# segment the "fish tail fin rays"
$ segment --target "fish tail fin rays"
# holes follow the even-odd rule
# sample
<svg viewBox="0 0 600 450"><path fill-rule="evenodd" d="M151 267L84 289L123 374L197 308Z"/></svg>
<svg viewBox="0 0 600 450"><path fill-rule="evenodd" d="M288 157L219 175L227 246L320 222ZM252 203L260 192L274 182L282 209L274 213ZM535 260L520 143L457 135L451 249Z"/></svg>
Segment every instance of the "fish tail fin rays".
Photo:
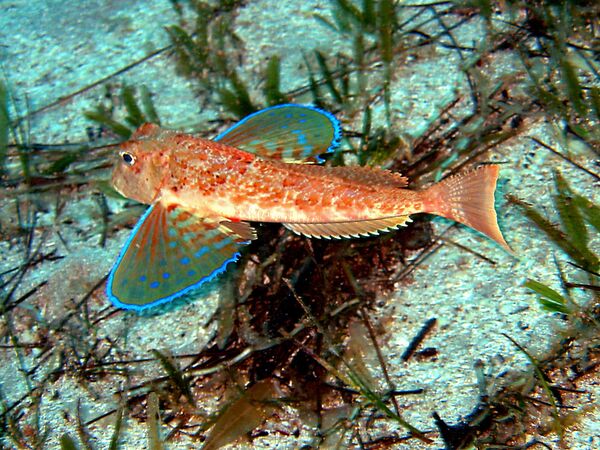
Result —
<svg viewBox="0 0 600 450"><path fill-rule="evenodd" d="M424 191L422 195L425 205L424 212L430 213L442 216L466 225L484 234L495 241L512 254L513 252L502 235L497 222L497 218L494 206L494 196L499 170L499 165L486 165L477 169L453 176L434 185Z"/></svg>

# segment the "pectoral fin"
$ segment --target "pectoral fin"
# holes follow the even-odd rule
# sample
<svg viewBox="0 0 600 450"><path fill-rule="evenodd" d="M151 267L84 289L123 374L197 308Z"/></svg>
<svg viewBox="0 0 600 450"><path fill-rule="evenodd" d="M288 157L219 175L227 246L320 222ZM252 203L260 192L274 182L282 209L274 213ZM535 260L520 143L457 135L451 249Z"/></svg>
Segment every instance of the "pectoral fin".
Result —
<svg viewBox="0 0 600 450"><path fill-rule="evenodd" d="M382 232L386 232L404 225L411 220L408 215L376 219L340 222L306 223L284 223L285 227L299 234L316 238L335 239L355 237L362 237L372 235L376 235Z"/></svg>
<svg viewBox="0 0 600 450"><path fill-rule="evenodd" d="M214 278L218 274L224 271L228 263L237 260L240 248L254 237L250 226L227 227L228 223L194 216L191 212L173 205L167 206L158 203L150 207L135 227L130 236L109 276L107 284L107 295L116 306L128 309L139 310L167 302Z"/></svg>
<svg viewBox="0 0 600 450"><path fill-rule="evenodd" d="M238 123L215 138L214 140L263 157L283 160L287 162L313 162L309 158L318 159L318 155L331 151L338 146L341 136L341 127L336 118L330 114L314 107L290 104L286 104L268 108L247 116Z"/></svg>

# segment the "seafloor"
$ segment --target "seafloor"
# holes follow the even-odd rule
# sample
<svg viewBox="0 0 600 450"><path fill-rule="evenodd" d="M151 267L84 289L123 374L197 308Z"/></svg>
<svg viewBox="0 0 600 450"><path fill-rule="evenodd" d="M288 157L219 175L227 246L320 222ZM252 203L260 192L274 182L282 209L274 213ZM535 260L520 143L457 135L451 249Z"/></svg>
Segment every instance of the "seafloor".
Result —
<svg viewBox="0 0 600 450"><path fill-rule="evenodd" d="M433 219L436 234L444 236L443 244L416 268L409 278L373 304L371 320L377 324L379 341L391 379L398 390L424 389L423 394L398 397L403 418L433 439L433 443L396 440L392 448L443 448L445 444L431 415L434 411L450 425L470 415L482 399L476 366L483 365L490 396L505 384L522 383L523 392L536 378L530 359L505 336L509 336L540 359L559 346L571 324L565 317L542 310L535 295L522 285L529 277L560 289L557 264L567 279L579 281L582 272L567 263L568 257L505 196L509 193L537 207L554 222L559 222L554 205L554 171L558 169L574 191L596 203L600 200L595 153L576 139L565 139L560 127L541 113L528 116L516 136L490 149L478 159L502 163L496 208L503 233L514 250L513 256L481 235L441 219ZM66 432L82 448L80 418L86 425L90 448L107 448L114 432L115 414L96 420L120 406L118 393L164 372L150 350L157 349L176 355L195 354L210 343L216 332L215 314L223 279L210 283L197 298L152 313L138 314L111 308L102 284L130 230L115 226L102 246L103 206L92 188L81 183L52 195L28 193L22 185L5 186L0 195L0 280L4 297L12 286L10 277L30 256L25 249L45 255L21 278L10 299L18 299L35 290L3 315L0 331L1 446L8 448L58 448ZM82 115L104 99L106 83L149 87L164 127L207 132L219 117L230 117L210 98L200 98L192 83L176 73L173 58L166 51L82 92L78 92L170 43L164 27L179 21L169 0L67 2L56 0L30 1L0 1L0 52L3 74L22 114L33 112L27 119L28 140L50 146L87 142L98 127ZM306 84L307 75L302 56L318 48L325 55L352 51L343 37L314 19L315 13L331 18L332 2L255 0L238 7L233 28L244 44L237 71L255 93L262 82L261 68L272 54L282 57L281 87L286 93ZM417 47L393 64L391 99L394 125L408 143L417 139L452 100L469 91L460 55L449 44ZM600 449L598 370L578 385L579 395L569 403L571 418L561 435L543 425L545 418L535 418L539 426L524 424L521 438L526 442L543 442L547 448ZM251 443L239 440L235 448L300 448L304 445L317 446L317 422L287 406L254 432ZM93 337L100 347L93 354L112 351L111 360L152 360L147 365L136 363L129 378L107 375L82 381L85 354L77 355L73 341L85 342ZM139 412L127 409L117 448L134 449L148 448L148 427ZM485 73L491 82L523 76L515 51L497 51L485 61ZM477 18L456 29L452 37L466 47L484 46L485 24ZM436 351L404 362L401 355L428 319L438 320L422 345ZM370 437L408 434L396 422L379 420L368 432ZM210 395L210 385L197 406L204 417L216 412L222 398ZM166 443L166 448L197 448L200 440L181 434ZM113 214L123 211L123 201L109 198L104 205ZM346 129L361 127L342 110L337 114ZM381 101L373 109L373 123L386 122ZM535 143L534 138L567 155L570 161ZM598 250L600 240L591 228L589 248ZM586 290L575 293L581 305L591 300ZM27 210L36 211L35 229L25 238L32 220ZM402 17L409 21L411 11L402 9ZM163 438L173 428L162 425ZM541 401L548 403L543 391L537 391Z"/></svg>

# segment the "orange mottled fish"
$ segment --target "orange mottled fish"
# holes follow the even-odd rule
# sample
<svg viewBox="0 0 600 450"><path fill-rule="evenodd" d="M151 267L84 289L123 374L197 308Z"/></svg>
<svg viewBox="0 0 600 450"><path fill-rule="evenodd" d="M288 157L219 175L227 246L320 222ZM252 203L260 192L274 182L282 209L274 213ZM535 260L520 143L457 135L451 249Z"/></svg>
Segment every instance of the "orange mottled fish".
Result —
<svg viewBox="0 0 600 450"><path fill-rule="evenodd" d="M425 212L449 218L474 228L509 249L497 225L494 207L494 193L499 169L497 165L488 165L451 177L424 190L408 190L406 178L397 173L366 167L335 167L305 164L337 146L342 132L338 121L328 113L312 107L296 105L281 105L260 111L246 118L212 141L146 124L140 127L128 142L122 144L113 178L114 187L126 197L151 205L135 227L110 274L107 285L108 296L116 306L138 310L171 300L213 278L239 257L239 249L257 236L250 222L278 222L297 233L316 238L336 238L366 236L393 229L406 223L412 214Z"/></svg>

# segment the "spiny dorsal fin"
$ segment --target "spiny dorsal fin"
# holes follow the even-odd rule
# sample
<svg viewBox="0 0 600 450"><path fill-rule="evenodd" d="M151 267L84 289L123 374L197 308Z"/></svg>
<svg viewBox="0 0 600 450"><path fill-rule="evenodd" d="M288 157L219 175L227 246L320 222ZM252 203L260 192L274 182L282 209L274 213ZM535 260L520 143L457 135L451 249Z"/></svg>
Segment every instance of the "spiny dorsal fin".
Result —
<svg viewBox="0 0 600 450"><path fill-rule="evenodd" d="M357 237L365 237L371 235L376 235L382 232L386 232L396 228L402 226L411 221L408 215L376 219L340 222L306 223L283 223L285 227L299 234L315 238L335 239Z"/></svg>
<svg viewBox="0 0 600 450"><path fill-rule="evenodd" d="M287 169L300 171L310 176L314 171L314 175L320 177L330 175L351 182L369 185L383 185L389 187L404 188L408 186L408 179L399 173L387 170L363 166L329 167L316 166L318 167L307 166L297 167L292 166Z"/></svg>
<svg viewBox="0 0 600 450"><path fill-rule="evenodd" d="M159 125L152 123L145 123L140 125L131 136L130 140L148 140L158 138L164 135L175 134L176 132L172 130L163 129Z"/></svg>

